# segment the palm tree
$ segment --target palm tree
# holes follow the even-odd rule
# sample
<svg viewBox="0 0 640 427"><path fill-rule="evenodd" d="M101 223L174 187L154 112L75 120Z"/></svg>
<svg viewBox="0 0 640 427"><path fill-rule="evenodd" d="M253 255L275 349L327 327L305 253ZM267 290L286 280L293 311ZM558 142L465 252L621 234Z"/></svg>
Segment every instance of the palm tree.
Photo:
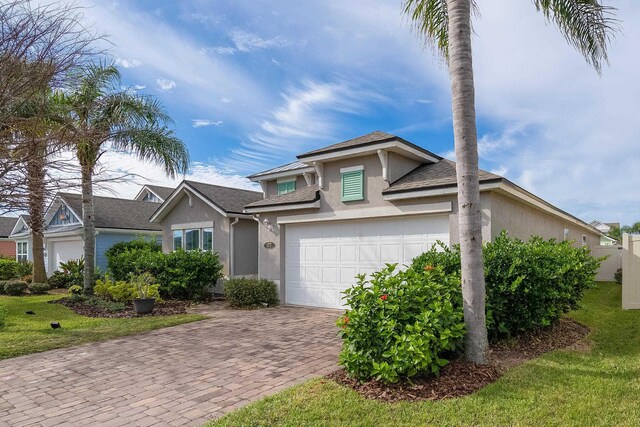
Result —
<svg viewBox="0 0 640 427"><path fill-rule="evenodd" d="M482 364L487 363L487 351L488 345L485 314L485 287L482 251L481 213L478 173L478 160L471 36L471 15L476 7L475 0L403 0L404 11L410 18L415 28L427 44L434 45L448 62L451 87L458 198L459 235L462 265L462 286L464 305L464 316L467 332L465 340L465 356L470 361ZM533 0L534 6L548 20L556 24L569 44L573 45L597 71L601 71L602 64L607 62L607 46L613 33L616 22L612 15L614 9L601 4L601 0Z"/></svg>
<svg viewBox="0 0 640 427"><path fill-rule="evenodd" d="M114 65L94 64L81 70L75 87L67 93L63 92L58 93L61 104L65 106L67 121L67 136L69 144L75 152L81 171L82 205L82 214L84 237L84 292L88 295L93 294L93 287L95 264L95 219L93 203L93 181L97 163L106 150L110 149L135 153L140 159L162 165L170 178L188 171L189 157L186 147L167 126L172 121L160 103L153 97L142 95L121 89L119 72Z"/></svg>

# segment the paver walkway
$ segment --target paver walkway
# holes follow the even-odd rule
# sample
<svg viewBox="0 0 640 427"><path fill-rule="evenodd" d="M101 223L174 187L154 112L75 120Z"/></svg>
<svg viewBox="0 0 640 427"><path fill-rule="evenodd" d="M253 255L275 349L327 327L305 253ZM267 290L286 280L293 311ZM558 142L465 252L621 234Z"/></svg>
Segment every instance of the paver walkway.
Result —
<svg viewBox="0 0 640 427"><path fill-rule="evenodd" d="M212 319L103 342L56 350L0 361L0 426L40 425L45 426L106 426L197 425L265 396L269 395L312 377L335 371L340 343L335 325L336 311L285 306L253 311L220 310L211 312Z"/></svg>

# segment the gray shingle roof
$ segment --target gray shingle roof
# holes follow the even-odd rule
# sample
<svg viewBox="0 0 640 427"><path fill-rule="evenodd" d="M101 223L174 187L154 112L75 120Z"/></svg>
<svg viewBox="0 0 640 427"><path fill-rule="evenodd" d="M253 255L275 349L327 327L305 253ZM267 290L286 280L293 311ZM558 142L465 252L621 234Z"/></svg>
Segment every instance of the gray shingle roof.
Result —
<svg viewBox="0 0 640 427"><path fill-rule="evenodd" d="M311 185L298 190L280 195L278 195L249 204L244 207L248 209L253 208L272 206L287 205L307 203L312 203L320 199L318 185Z"/></svg>
<svg viewBox="0 0 640 427"><path fill-rule="evenodd" d="M158 196L164 200L165 200L170 196L174 189L174 188L147 184L146 187L149 189Z"/></svg>
<svg viewBox="0 0 640 427"><path fill-rule="evenodd" d="M154 224L149 221L150 216L156 211L158 205L154 203L108 197L94 196L95 224L96 228L106 228L140 230L158 231L162 229L158 224ZM82 215L82 196L79 194L67 193L59 193L58 195L62 200L66 204L78 215Z"/></svg>
<svg viewBox="0 0 640 427"><path fill-rule="evenodd" d="M402 192L417 190L437 188L453 186L457 186L455 163L446 159L444 159L436 163L421 165L393 183L388 188L383 191L383 194L397 193ZM480 170L479 175L480 182L503 180L501 176L488 172Z"/></svg>
<svg viewBox="0 0 640 427"><path fill-rule="evenodd" d="M263 193L255 191L241 189L221 186L185 180L188 185L203 196L226 212L231 213L243 213L244 206L263 199Z"/></svg>
<svg viewBox="0 0 640 427"><path fill-rule="evenodd" d="M290 163L280 166L264 171L248 176L249 179L265 175L268 175L276 173L290 171L309 167L310 166L298 161Z"/></svg>
<svg viewBox="0 0 640 427"><path fill-rule="evenodd" d="M330 145L326 147L311 151L297 156L300 159L316 155L340 151L351 148L363 147L368 145L396 140L408 145L430 156L440 159L440 157L419 146L394 135L381 131L374 131L374 132L345 141Z"/></svg>
<svg viewBox="0 0 640 427"><path fill-rule="evenodd" d="M0 238L7 238L10 234L18 219L17 217L0 217Z"/></svg>

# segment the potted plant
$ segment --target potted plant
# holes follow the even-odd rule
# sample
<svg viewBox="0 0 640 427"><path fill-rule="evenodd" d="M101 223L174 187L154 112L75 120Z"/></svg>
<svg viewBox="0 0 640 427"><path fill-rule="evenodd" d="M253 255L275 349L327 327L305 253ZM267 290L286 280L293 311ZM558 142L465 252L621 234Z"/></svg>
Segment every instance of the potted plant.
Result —
<svg viewBox="0 0 640 427"><path fill-rule="evenodd" d="M158 284L153 284L155 279L150 273L146 272L136 276L132 276L131 281L136 287L137 298L132 299L135 313L140 314L147 314L152 312L154 308L159 286Z"/></svg>

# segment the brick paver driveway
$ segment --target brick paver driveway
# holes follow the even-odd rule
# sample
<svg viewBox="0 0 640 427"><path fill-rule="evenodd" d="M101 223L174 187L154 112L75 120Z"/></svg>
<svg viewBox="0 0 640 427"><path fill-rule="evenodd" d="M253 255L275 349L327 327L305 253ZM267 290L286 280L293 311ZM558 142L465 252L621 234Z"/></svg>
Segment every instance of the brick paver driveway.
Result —
<svg viewBox="0 0 640 427"><path fill-rule="evenodd" d="M104 342L51 351L0 361L0 426L44 425L107 426L199 425L226 412L315 376L335 371L340 341L336 336L335 320L338 311L291 307L287 306L253 311L239 311L223 310L211 312L212 319Z"/></svg>

